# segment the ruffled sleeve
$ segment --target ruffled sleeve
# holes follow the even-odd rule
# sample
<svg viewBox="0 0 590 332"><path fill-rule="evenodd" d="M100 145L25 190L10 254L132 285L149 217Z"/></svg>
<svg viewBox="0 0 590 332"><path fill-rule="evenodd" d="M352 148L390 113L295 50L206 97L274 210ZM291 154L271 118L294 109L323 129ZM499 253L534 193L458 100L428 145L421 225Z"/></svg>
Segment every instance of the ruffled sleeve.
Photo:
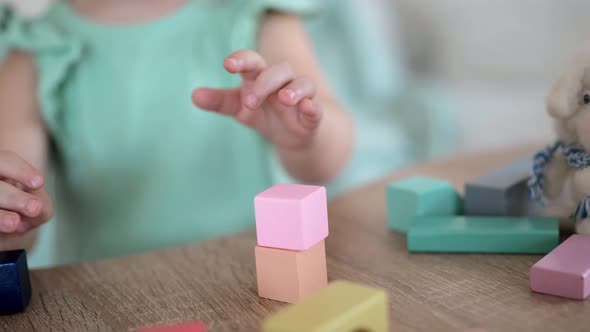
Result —
<svg viewBox="0 0 590 332"><path fill-rule="evenodd" d="M19 17L10 9L4 5L0 5L0 56L3 56L12 49L18 49L29 53L34 57L39 75L37 95L41 106L41 110L48 127L53 132L59 131L61 104L62 106L62 91L69 75L81 57L81 44L72 38L51 19L50 13L41 18L32 20L25 20Z"/></svg>
<svg viewBox="0 0 590 332"><path fill-rule="evenodd" d="M318 0L248 0L241 1L242 5L239 9L239 16L234 28L231 41L233 49L255 48L255 45L257 32L262 15L271 10L295 14L305 18L311 17L319 13L319 7L316 2Z"/></svg>

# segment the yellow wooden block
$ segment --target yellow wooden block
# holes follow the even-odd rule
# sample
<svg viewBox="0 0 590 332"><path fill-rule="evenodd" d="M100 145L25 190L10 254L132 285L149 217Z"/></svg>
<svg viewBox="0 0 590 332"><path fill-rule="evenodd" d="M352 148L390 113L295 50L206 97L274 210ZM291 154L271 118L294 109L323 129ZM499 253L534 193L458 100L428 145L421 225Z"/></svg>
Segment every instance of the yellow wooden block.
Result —
<svg viewBox="0 0 590 332"><path fill-rule="evenodd" d="M389 327L387 295L381 290L345 281L335 281L297 304L288 307L268 318L263 324L263 332L353 332L357 331L376 332L389 332Z"/></svg>

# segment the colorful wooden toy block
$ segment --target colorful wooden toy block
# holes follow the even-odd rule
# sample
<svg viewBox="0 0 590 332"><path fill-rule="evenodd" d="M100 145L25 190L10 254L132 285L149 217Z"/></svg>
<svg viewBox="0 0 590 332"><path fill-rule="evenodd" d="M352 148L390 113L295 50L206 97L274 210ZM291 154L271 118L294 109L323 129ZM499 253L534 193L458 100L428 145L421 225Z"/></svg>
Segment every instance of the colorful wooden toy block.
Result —
<svg viewBox="0 0 590 332"><path fill-rule="evenodd" d="M465 215L482 216L521 216L540 215L542 209L532 202L528 201L528 189L527 184L532 172L532 157L528 156L516 160L481 177L469 182L465 186Z"/></svg>
<svg viewBox="0 0 590 332"><path fill-rule="evenodd" d="M525 254L540 254L550 252L558 245L559 235L559 222L557 218L480 217L468 217L459 216L455 217L417 217L408 233L407 240L408 250L412 252L438 252L461 253L502 253Z"/></svg>
<svg viewBox="0 0 590 332"><path fill-rule="evenodd" d="M450 216L462 213L462 200L452 185L444 181L423 177L413 177L390 184L387 189L388 224L391 229L404 233L408 231L412 219L417 216Z"/></svg>
<svg viewBox="0 0 590 332"><path fill-rule="evenodd" d="M0 252L0 314L12 314L22 312L29 304L31 296L31 288L26 253L24 250Z"/></svg>
<svg viewBox="0 0 590 332"><path fill-rule="evenodd" d="M259 246L293 250L307 250L329 236L326 191L324 187L293 184L278 184L255 196L255 210L257 241Z"/></svg>
<svg viewBox="0 0 590 332"><path fill-rule="evenodd" d="M138 329L137 332L206 332L207 330L206 325L200 321L190 322L173 325L162 326L150 327L146 327Z"/></svg>
<svg viewBox="0 0 590 332"><path fill-rule="evenodd" d="M270 332L352 332L356 331L389 332L388 304L386 292L374 288L343 281L336 281L299 303L288 307L268 318L263 324L263 332Z"/></svg>
<svg viewBox="0 0 590 332"><path fill-rule="evenodd" d="M295 251L257 246L255 249L258 290L259 296L283 302L294 303L298 302L303 298L319 290L327 285L327 271L324 240L323 240L311 248L304 251Z"/></svg>
<svg viewBox="0 0 590 332"><path fill-rule="evenodd" d="M577 235L573 235L531 267L530 274L530 286L533 291L541 293L581 300L587 298L590 294L590 236Z"/></svg>

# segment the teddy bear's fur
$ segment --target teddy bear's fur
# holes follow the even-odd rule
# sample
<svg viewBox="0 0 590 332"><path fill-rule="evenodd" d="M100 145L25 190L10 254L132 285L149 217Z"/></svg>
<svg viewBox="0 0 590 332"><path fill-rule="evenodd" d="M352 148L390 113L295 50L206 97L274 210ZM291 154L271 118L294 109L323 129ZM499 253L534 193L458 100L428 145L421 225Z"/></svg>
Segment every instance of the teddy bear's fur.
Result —
<svg viewBox="0 0 590 332"><path fill-rule="evenodd" d="M564 71L551 89L546 101L547 111L553 119L556 132L559 140L566 144L577 144L582 146L586 151L590 153L590 103L584 103L584 97L587 93L590 97L590 46L580 52L575 59ZM585 197L590 195L590 168L579 170L575 170L569 167L565 159L560 153L556 153L545 169L545 194L548 200L546 214L566 218L575 210L578 203ZM590 218L576 222L576 232L584 234L590 234Z"/></svg>

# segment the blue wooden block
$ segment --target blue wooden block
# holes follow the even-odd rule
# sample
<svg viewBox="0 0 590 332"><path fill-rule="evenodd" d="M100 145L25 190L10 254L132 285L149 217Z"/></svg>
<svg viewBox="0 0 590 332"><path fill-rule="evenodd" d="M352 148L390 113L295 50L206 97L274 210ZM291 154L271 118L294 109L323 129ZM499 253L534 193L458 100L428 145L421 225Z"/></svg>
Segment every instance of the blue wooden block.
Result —
<svg viewBox="0 0 590 332"><path fill-rule="evenodd" d="M26 253L24 250L9 251L0 252L0 314L12 314L22 312L28 306L31 296L31 288Z"/></svg>
<svg viewBox="0 0 590 332"><path fill-rule="evenodd" d="M532 169L532 157L528 156L516 160L497 169L481 177L469 182L465 186L465 215L472 216L537 216L542 215L542 211L535 203L528 200L528 192L527 183L531 175Z"/></svg>
<svg viewBox="0 0 590 332"><path fill-rule="evenodd" d="M417 216L452 216L461 213L463 203L461 198L450 183L441 180L423 177L411 177L400 181L392 183L388 186L387 191L388 224L390 228L396 231L405 233L410 226L412 219Z"/></svg>
<svg viewBox="0 0 590 332"><path fill-rule="evenodd" d="M408 250L412 252L477 253L543 254L551 251L558 245L559 235L559 220L554 218L494 217L471 217L457 216L455 217L416 217L408 233L407 240Z"/></svg>

